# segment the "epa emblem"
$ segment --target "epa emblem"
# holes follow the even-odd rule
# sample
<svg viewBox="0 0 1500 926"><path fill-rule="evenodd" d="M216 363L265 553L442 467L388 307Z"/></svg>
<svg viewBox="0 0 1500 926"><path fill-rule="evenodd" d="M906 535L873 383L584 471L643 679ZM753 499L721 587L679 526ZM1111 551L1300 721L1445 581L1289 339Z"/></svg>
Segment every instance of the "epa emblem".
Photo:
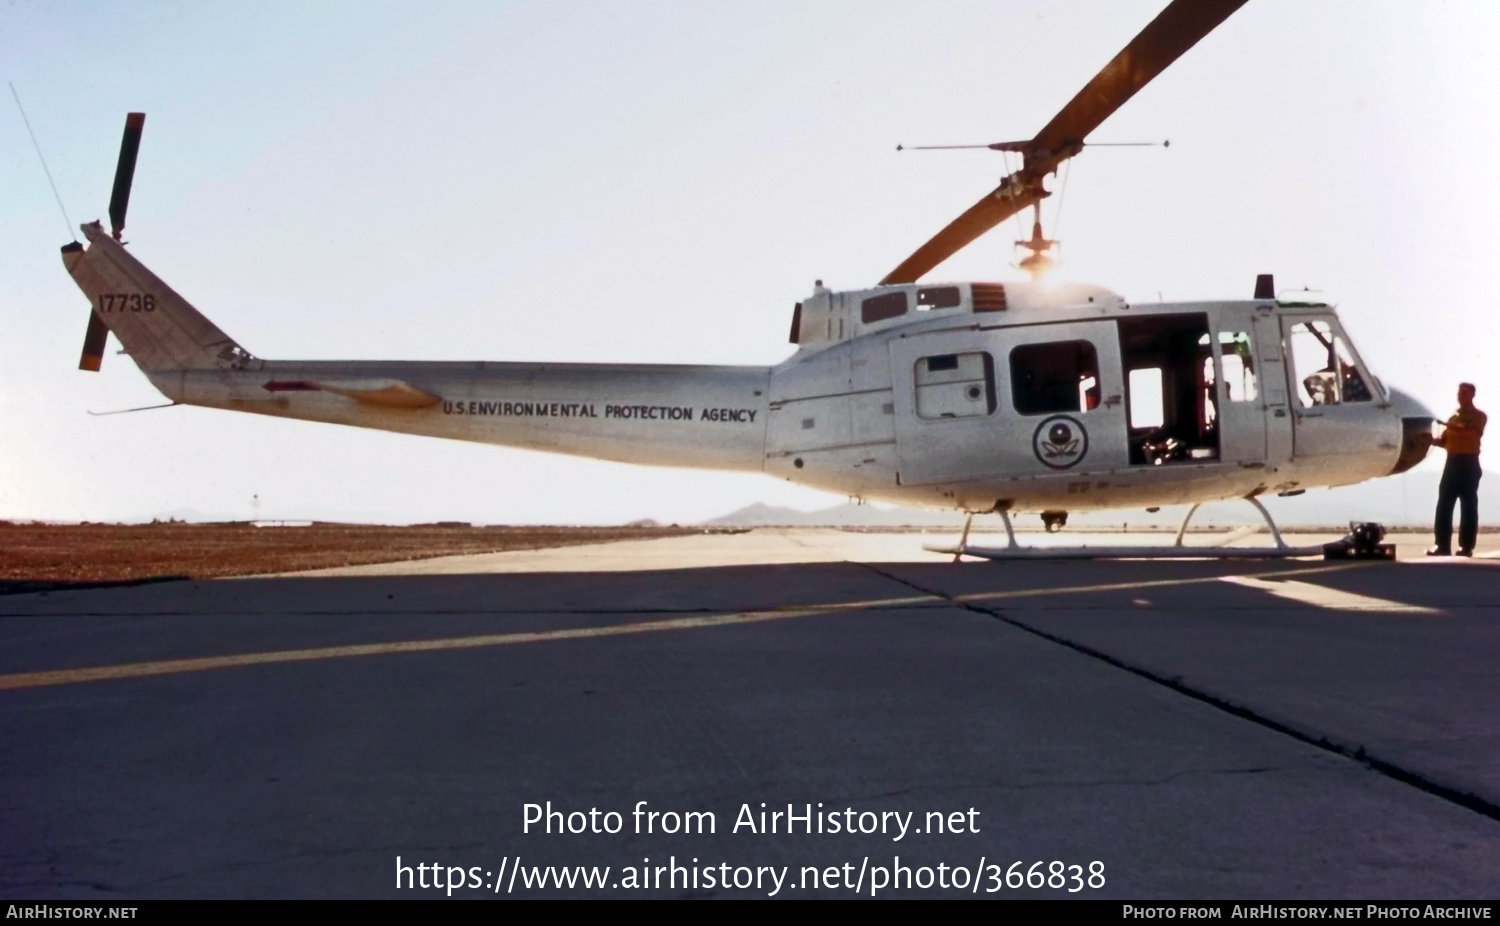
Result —
<svg viewBox="0 0 1500 926"><path fill-rule="evenodd" d="M1033 450L1037 459L1049 468L1059 470L1073 467L1083 459L1088 449L1088 435L1082 424L1075 418L1065 415L1056 415L1043 420L1036 428L1033 438Z"/></svg>

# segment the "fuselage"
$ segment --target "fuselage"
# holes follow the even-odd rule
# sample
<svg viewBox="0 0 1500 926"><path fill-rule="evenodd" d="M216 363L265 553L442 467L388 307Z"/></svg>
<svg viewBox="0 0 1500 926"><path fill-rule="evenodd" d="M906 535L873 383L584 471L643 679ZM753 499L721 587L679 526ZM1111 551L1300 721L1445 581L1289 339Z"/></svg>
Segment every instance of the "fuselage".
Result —
<svg viewBox="0 0 1500 926"><path fill-rule="evenodd" d="M245 371L183 370L151 375L163 392L187 403L654 465L763 472L786 480L858 498L966 510L1078 510L1175 504L1355 483L1404 469L1421 459L1432 416L1415 401L1387 388L1365 368L1332 308L1259 301L1132 305L1102 290L1075 287L1055 293L1010 283L1005 308L973 312L973 284L816 294L802 304L798 352L773 367L598 365L536 363L260 362ZM440 399L424 408L386 407L352 400L340 384L376 384L395 380ZM899 293L915 307L919 292L935 289L963 294L957 304L863 321L862 304ZM1298 357L1297 338L1313 346Z"/></svg>
<svg viewBox="0 0 1500 926"><path fill-rule="evenodd" d="M1267 300L1136 305L1096 286L1046 288L1030 283L909 284L840 293L819 288L794 311L794 354L774 367L481 362L277 361L254 358L94 224L83 228L92 245L64 247L64 262L100 317L163 395L186 404L654 465L758 472L856 498L974 511L1062 511L1199 502L1354 483L1404 470L1422 459L1430 442L1431 413L1414 400L1384 385L1365 366L1332 306Z"/></svg>

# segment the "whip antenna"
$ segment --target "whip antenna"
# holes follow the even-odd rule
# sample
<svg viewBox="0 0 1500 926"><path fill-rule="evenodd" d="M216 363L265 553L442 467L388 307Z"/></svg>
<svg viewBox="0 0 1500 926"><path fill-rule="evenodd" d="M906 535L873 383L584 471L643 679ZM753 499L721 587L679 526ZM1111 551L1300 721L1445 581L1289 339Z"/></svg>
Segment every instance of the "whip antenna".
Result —
<svg viewBox="0 0 1500 926"><path fill-rule="evenodd" d="M73 230L72 224L41 150L40 146L29 122L13 82L7 82L38 156L65 223L69 236L76 242L76 235Z"/></svg>

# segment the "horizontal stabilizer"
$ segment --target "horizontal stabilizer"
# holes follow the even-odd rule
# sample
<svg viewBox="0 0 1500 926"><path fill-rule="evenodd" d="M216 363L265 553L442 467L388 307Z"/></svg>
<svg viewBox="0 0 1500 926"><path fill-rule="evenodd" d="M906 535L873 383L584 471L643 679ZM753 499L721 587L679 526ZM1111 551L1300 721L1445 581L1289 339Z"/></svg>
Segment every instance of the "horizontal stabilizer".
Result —
<svg viewBox="0 0 1500 926"><path fill-rule="evenodd" d="M315 381L297 380L270 380L263 387L269 392L321 391L332 393L352 399L360 403L388 408L417 409L429 407L442 401L440 397L419 389L399 380L389 379L360 379L354 380Z"/></svg>

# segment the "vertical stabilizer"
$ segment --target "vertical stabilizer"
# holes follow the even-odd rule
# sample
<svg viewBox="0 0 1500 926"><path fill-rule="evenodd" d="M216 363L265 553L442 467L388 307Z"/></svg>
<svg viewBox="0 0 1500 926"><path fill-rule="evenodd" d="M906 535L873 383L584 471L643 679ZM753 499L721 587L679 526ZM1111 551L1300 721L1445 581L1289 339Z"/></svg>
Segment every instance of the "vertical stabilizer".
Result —
<svg viewBox="0 0 1500 926"><path fill-rule="evenodd" d="M247 352L111 238L96 221L81 227L90 244L86 249L71 245L62 248L65 267L89 300L95 316L117 336L129 356L144 371L205 368L241 369L251 357Z"/></svg>

